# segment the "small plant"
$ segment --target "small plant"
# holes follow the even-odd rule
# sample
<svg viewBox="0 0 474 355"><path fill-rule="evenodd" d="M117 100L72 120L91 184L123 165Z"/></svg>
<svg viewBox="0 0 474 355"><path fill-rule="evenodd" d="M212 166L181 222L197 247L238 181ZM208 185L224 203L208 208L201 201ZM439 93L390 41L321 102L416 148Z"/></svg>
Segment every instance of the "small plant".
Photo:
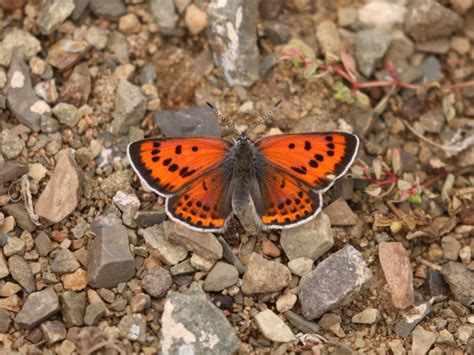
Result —
<svg viewBox="0 0 474 355"><path fill-rule="evenodd" d="M363 81L361 76L357 71L355 62L352 56L343 51L339 54L330 52L326 52L324 61L317 58L314 51L302 41L294 39L284 46L281 52L280 59L290 61L292 65L293 69L309 81L313 81L321 77L330 73L338 77L332 88L335 93L334 97L337 101L348 103L363 108L370 108L370 100L368 96L360 90L365 89L379 87L387 87L417 90L423 89L422 85L407 83L401 81L395 68L390 61L385 62L385 69L388 75L387 80L379 81ZM442 89L456 89L474 86L474 81L467 81L469 82L457 83L440 88Z"/></svg>
<svg viewBox="0 0 474 355"><path fill-rule="evenodd" d="M412 204L418 205L422 204L422 196L423 188L428 187L446 176L446 172L443 169L434 179L424 182L420 182L418 178L408 173L403 173L403 169L400 150L395 148L388 151L386 161L380 156L375 158L370 166L362 160L358 160L351 168L351 177L367 181L370 184L365 188L365 192L371 196L381 198L390 197L392 202L397 203L407 201Z"/></svg>

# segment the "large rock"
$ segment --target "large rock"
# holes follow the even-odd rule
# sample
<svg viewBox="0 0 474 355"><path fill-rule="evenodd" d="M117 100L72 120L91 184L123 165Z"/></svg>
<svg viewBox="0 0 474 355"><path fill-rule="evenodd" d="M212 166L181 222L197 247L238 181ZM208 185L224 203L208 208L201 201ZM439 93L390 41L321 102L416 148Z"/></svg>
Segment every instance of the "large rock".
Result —
<svg viewBox="0 0 474 355"><path fill-rule="evenodd" d="M41 51L41 44L36 37L32 36L29 32L17 29L13 30L13 31L6 33L4 38L0 45L0 65L7 66L9 65L15 54L19 56L20 59L28 60L34 56Z"/></svg>
<svg viewBox="0 0 474 355"><path fill-rule="evenodd" d="M60 295L61 310L66 327L79 327L84 324L84 320L86 305L86 294L83 292L80 293L71 291L66 291Z"/></svg>
<svg viewBox="0 0 474 355"><path fill-rule="evenodd" d="M233 328L225 317L221 312L207 297L207 296L198 285L192 284L187 292L181 293L172 291L168 293L165 304L161 320L161 332L158 353L163 354L204 354L208 353L217 354L233 354L239 349L240 343Z"/></svg>
<svg viewBox="0 0 474 355"><path fill-rule="evenodd" d="M42 34L49 35L55 31L63 22L73 12L75 7L74 0L44 0L40 11L38 15L37 22L39 28Z"/></svg>
<svg viewBox="0 0 474 355"><path fill-rule="evenodd" d="M31 293L36 290L36 285L33 274L29 265L22 257L15 255L8 259L8 267L13 278L16 281L21 285L26 292Z"/></svg>
<svg viewBox="0 0 474 355"><path fill-rule="evenodd" d="M59 312L60 308L58 296L52 288L47 288L41 291L30 294L27 299L21 310L17 315L14 322L19 326L26 329L32 329L43 321L48 319Z"/></svg>
<svg viewBox="0 0 474 355"><path fill-rule="evenodd" d="M372 275L370 270L367 266L360 252L349 245L319 263L317 267L310 273L301 278L299 288L299 300L300 300L304 317L308 319L314 319L319 317L326 312L336 308L344 302L349 302L354 295L371 279Z"/></svg>
<svg viewBox="0 0 474 355"><path fill-rule="evenodd" d="M291 275L290 270L284 265L275 261L271 261L267 260L257 253L252 253L247 264L247 268L243 276L242 289L243 293L247 294L251 294L273 292L279 291L285 287L288 286L292 278Z"/></svg>
<svg viewBox="0 0 474 355"><path fill-rule="evenodd" d="M135 264L133 256L130 251L129 246L127 230L123 225L117 224L102 227L99 231L97 237L90 244L88 250L88 279L91 286L98 288L109 288L114 287L121 282L125 282L131 279L135 274Z"/></svg>
<svg viewBox="0 0 474 355"><path fill-rule="evenodd" d="M215 62L223 72L227 83L231 86L240 86L247 87L252 85L255 81L259 79L259 57L256 34L257 36L258 0L212 0L208 7L209 22L208 31L208 37L211 48L213 52Z"/></svg>
<svg viewBox="0 0 474 355"><path fill-rule="evenodd" d="M443 6L436 1L432 0L419 0L413 2L413 5L408 9L408 13L405 18L405 31L417 41L421 41L441 37L448 36L462 26L462 18L457 14L451 10Z"/></svg>
<svg viewBox="0 0 474 355"><path fill-rule="evenodd" d="M320 213L320 215L307 223L297 227L288 229L284 229L281 233L280 243L288 258L292 260L302 257L310 258L314 261L329 251L334 244L333 234L328 216L324 213Z"/></svg>
<svg viewBox="0 0 474 355"><path fill-rule="evenodd" d="M14 57L11 63L8 73L8 80L6 90L8 107L18 120L30 128L34 131L39 131L40 127L40 121L41 115L50 111L50 107L42 100L38 99L32 86L28 67L25 63L21 55L17 53Z"/></svg>
<svg viewBox="0 0 474 355"><path fill-rule="evenodd" d="M156 122L159 126L163 134L168 137L191 136L215 136L220 137L221 135L220 125L214 113L210 110L208 106L200 106L182 110L165 110L155 112L154 117Z"/></svg>
<svg viewBox="0 0 474 355"><path fill-rule="evenodd" d="M146 109L146 98L141 92L140 88L123 79L119 84L117 89L115 103L115 110L113 114L114 119L111 125L111 132L114 134L126 134L130 126L138 125L144 117Z"/></svg>
<svg viewBox="0 0 474 355"><path fill-rule="evenodd" d="M82 191L82 186L84 175L80 167L78 166L73 157L68 151L64 150L58 154L57 164L53 174L48 184L40 196L35 207L36 213L41 217L45 218L51 222L57 223L64 219L76 209L80 199Z"/></svg>
<svg viewBox="0 0 474 355"><path fill-rule="evenodd" d="M393 305L399 309L404 309L414 304L414 297L413 276L408 253L400 242L382 242L379 246L379 258L384 274L386 280L390 290Z"/></svg>
<svg viewBox="0 0 474 355"><path fill-rule="evenodd" d="M221 259L223 254L223 250L221 245L215 236L211 233L205 233L194 231L180 224L172 222L166 222L164 225L164 232L169 241L182 246L188 250L196 253L205 258L217 260Z"/></svg>
<svg viewBox="0 0 474 355"><path fill-rule="evenodd" d="M474 303L474 272L470 270L460 263L450 262L445 264L441 270L442 275L443 274L444 278L448 284L451 291L454 294L455 298L463 304L469 307Z"/></svg>

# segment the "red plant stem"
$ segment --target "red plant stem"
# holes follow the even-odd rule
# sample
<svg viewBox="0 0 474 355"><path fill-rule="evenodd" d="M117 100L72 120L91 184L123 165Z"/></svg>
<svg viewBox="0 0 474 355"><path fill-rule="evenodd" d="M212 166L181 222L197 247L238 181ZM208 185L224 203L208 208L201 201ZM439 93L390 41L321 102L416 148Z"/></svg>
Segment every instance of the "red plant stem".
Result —
<svg viewBox="0 0 474 355"><path fill-rule="evenodd" d="M397 182L399 178L395 173L390 172L386 173L388 176L388 178L383 180L379 180L375 179L370 176L366 176L366 179L370 182L378 186L383 186L392 184Z"/></svg>
<svg viewBox="0 0 474 355"><path fill-rule="evenodd" d="M428 180L422 183L421 186L425 187L429 187L435 183L436 182L445 178L448 174L449 173L445 170L442 170L439 174L432 179L430 180Z"/></svg>

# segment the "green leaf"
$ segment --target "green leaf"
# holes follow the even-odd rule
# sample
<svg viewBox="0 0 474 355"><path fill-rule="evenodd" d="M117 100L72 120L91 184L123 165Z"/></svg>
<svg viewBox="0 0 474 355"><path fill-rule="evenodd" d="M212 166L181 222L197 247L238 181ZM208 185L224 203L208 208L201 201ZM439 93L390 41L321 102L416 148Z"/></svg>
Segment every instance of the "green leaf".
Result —
<svg viewBox="0 0 474 355"><path fill-rule="evenodd" d="M341 59L338 54L330 51L329 51L325 53L325 64L329 65L333 65L339 63Z"/></svg>
<svg viewBox="0 0 474 355"><path fill-rule="evenodd" d="M371 107L369 97L362 92L358 90L353 94L354 102L355 106L356 106L363 109L367 109Z"/></svg>
<svg viewBox="0 0 474 355"><path fill-rule="evenodd" d="M413 204L420 205L423 203L422 198L419 192L413 194L406 200L409 202Z"/></svg>
<svg viewBox="0 0 474 355"><path fill-rule="evenodd" d="M307 79L308 79L316 73L318 67L316 63L313 62L306 66L306 67L303 72L303 76Z"/></svg>
<svg viewBox="0 0 474 355"><path fill-rule="evenodd" d="M353 101L351 90L341 82L336 82L333 86L332 88L335 93L335 96L334 96L337 101L348 103L352 103Z"/></svg>
<svg viewBox="0 0 474 355"><path fill-rule="evenodd" d="M294 48L298 50L299 50L303 57L304 57L310 60L315 60L316 57L313 49L307 45L302 41L297 39L293 39L288 43L287 48Z"/></svg>

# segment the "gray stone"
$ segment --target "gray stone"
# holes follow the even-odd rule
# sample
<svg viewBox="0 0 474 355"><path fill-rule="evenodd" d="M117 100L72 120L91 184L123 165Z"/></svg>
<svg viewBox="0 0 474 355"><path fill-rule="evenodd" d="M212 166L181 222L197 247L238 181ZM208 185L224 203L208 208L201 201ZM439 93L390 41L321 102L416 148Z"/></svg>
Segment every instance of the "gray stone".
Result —
<svg viewBox="0 0 474 355"><path fill-rule="evenodd" d="M470 307L474 302L474 273L461 263L453 262L449 262L444 265L441 271L445 279L448 284L451 291L454 295L457 300L466 306Z"/></svg>
<svg viewBox="0 0 474 355"><path fill-rule="evenodd" d="M17 226L24 230L29 232L33 232L37 227L30 219L30 218L23 203L17 203L13 204L10 204L2 207L3 210L8 214L14 217Z"/></svg>
<svg viewBox="0 0 474 355"><path fill-rule="evenodd" d="M182 262L175 265L170 268L170 273L171 271L172 276L176 276L180 275L193 273L196 271L192 265L190 261L190 259L187 259Z"/></svg>
<svg viewBox="0 0 474 355"><path fill-rule="evenodd" d="M265 37L274 45L279 45L287 43L291 37L291 27L290 27L277 21L272 21L264 25L264 29Z"/></svg>
<svg viewBox="0 0 474 355"><path fill-rule="evenodd" d="M116 60L121 64L125 64L130 62L128 45L126 37L118 31L114 31L109 35L108 40L107 48L112 52Z"/></svg>
<svg viewBox="0 0 474 355"><path fill-rule="evenodd" d="M257 253L251 253L246 270L243 276L242 286L241 288L243 293L248 294L266 293L279 291L288 286L292 278L289 269L284 265L278 262L267 260Z"/></svg>
<svg viewBox="0 0 474 355"><path fill-rule="evenodd" d="M100 17L104 17L112 19L117 19L121 16L126 13L126 8L122 0L102 0L100 1L91 1L89 6L91 10L96 16Z"/></svg>
<svg viewBox="0 0 474 355"><path fill-rule="evenodd" d="M349 206L346 201L342 198L338 198L337 200L333 202L324 209L324 212L329 218L331 226L352 226L356 224L359 219Z"/></svg>
<svg viewBox="0 0 474 355"><path fill-rule="evenodd" d="M213 52L214 60L219 68L223 71L225 79L230 86L240 86L247 87L252 85L255 81L259 79L259 57L256 34L257 30L258 5L259 1L255 0L236 0L232 1L224 0L212 0L208 7L209 22L208 31L208 35L209 43Z"/></svg>
<svg viewBox="0 0 474 355"><path fill-rule="evenodd" d="M84 317L84 324L91 326L97 325L99 321L103 316L107 310L106 306L103 302L99 302L94 304L89 304L86 308L85 314Z"/></svg>
<svg viewBox="0 0 474 355"><path fill-rule="evenodd" d="M285 322L281 319L273 312L269 308L255 315L255 320L257 325L259 329L267 339L276 342L290 342L296 340L295 336L291 330Z"/></svg>
<svg viewBox="0 0 474 355"><path fill-rule="evenodd" d="M0 185L1 185L7 182L13 181L17 179L28 172L28 166L23 163L15 161L7 161L0 164Z"/></svg>
<svg viewBox="0 0 474 355"><path fill-rule="evenodd" d="M115 103L115 109L112 115L114 118L111 125L111 132L114 134L126 134L130 126L138 125L144 117L146 109L146 99L138 87L123 79L119 84L117 89Z"/></svg>
<svg viewBox="0 0 474 355"><path fill-rule="evenodd" d="M47 320L60 311L60 309L58 297L53 288L47 288L41 291L35 292L29 295L20 312L16 315L15 324L26 329L32 329L45 320Z"/></svg>
<svg viewBox="0 0 474 355"><path fill-rule="evenodd" d="M8 129L4 129L1 133L0 137L1 147L1 152L6 159L11 159L15 158L20 155L24 148L25 148L25 144L23 140L19 137L15 135Z"/></svg>
<svg viewBox="0 0 474 355"><path fill-rule="evenodd" d="M360 72L367 77L371 76L374 70L378 60L382 59L390 45L392 39L390 34L384 30L379 28L371 28L369 29L365 29L357 32L355 46L356 49L355 54Z"/></svg>
<svg viewBox="0 0 474 355"><path fill-rule="evenodd" d="M298 227L282 230L281 234L280 243L287 256L290 260L296 259L301 257L305 257L313 260L314 261L326 253L334 244L333 234L328 216L324 213L320 213L316 218Z"/></svg>
<svg viewBox="0 0 474 355"><path fill-rule="evenodd" d="M151 296L157 298L164 296L168 290L171 286L172 282L171 275L169 271L161 267L156 266L147 271L144 276L141 283L143 289Z"/></svg>
<svg viewBox="0 0 474 355"><path fill-rule="evenodd" d="M411 350L413 355L423 355L427 354L431 347L434 343L436 339L436 335L432 332L424 330L424 328L418 325L414 330L412 334L412 346Z"/></svg>
<svg viewBox="0 0 474 355"><path fill-rule="evenodd" d="M71 291L66 291L59 296L61 306L61 310L64 321L67 327L79 327L84 324L84 320L86 305L86 294L83 292L80 293Z"/></svg>
<svg viewBox="0 0 474 355"><path fill-rule="evenodd" d="M3 40L0 44L0 65L7 67L12 60L15 54L16 54L21 61L23 59L28 60L33 57L41 51L41 45L37 38L30 34L29 32L18 29L14 29L13 31L6 33Z"/></svg>
<svg viewBox="0 0 474 355"><path fill-rule="evenodd" d="M0 279L2 279L6 277L10 274L7 262L4 255L2 251L0 249Z"/></svg>
<svg viewBox="0 0 474 355"><path fill-rule="evenodd" d="M137 227L142 228L146 228L161 224L162 222L166 220L166 213L163 208L163 211L139 211L135 217L135 221L137 225Z"/></svg>
<svg viewBox="0 0 474 355"><path fill-rule="evenodd" d="M75 21L77 21L83 14L88 6L90 2L90 0L74 0L75 4L75 8L71 16L71 18Z"/></svg>
<svg viewBox="0 0 474 355"><path fill-rule="evenodd" d="M74 11L75 5L74 0L46 0L42 2L42 6L38 15L37 22L38 27L43 35L49 35L55 31L63 22Z"/></svg>
<svg viewBox="0 0 474 355"><path fill-rule="evenodd" d="M135 264L134 259L130 251L129 246L127 230L123 225L116 224L111 226L105 226L101 228L96 238L89 244L88 251L88 277L90 285L97 288L109 288L114 287L121 282L125 282L131 279L135 274Z"/></svg>
<svg viewBox="0 0 474 355"><path fill-rule="evenodd" d="M218 236L218 240L221 245L223 249L223 258L231 264L235 266L237 269L240 276L244 273L245 269L237 255L236 255L230 247L222 236Z"/></svg>
<svg viewBox="0 0 474 355"><path fill-rule="evenodd" d="M52 244L51 240L45 232L41 231L39 231L35 239L35 246L40 256L44 256L43 257L48 255L50 250L51 250L51 244Z"/></svg>
<svg viewBox="0 0 474 355"><path fill-rule="evenodd" d="M292 311L286 311L284 314L288 321L296 328L303 333L316 334L319 332L319 326L317 323L310 321L307 320L300 315Z"/></svg>
<svg viewBox="0 0 474 355"><path fill-rule="evenodd" d="M62 322L56 320L52 321L47 321L41 324L40 328L48 345L51 345L65 339L67 331L66 328Z"/></svg>
<svg viewBox="0 0 474 355"><path fill-rule="evenodd" d="M58 252L57 252L51 264L51 268L53 272L60 274L72 273L78 269L80 265L73 253L67 249L62 249Z"/></svg>
<svg viewBox="0 0 474 355"><path fill-rule="evenodd" d="M312 267L314 262L312 259L304 257L300 257L289 261L288 264L289 269L292 273L301 277L307 274L312 271Z"/></svg>
<svg viewBox="0 0 474 355"><path fill-rule="evenodd" d="M165 35L174 35L175 31L176 24L178 20L178 15L176 14L175 7L173 0L151 0L148 2L150 8L151 14L156 23L158 24L160 32Z"/></svg>
<svg viewBox="0 0 474 355"><path fill-rule="evenodd" d="M70 104L66 103L60 103L54 106L52 110L53 114L57 117L60 123L72 128L76 126L82 116L79 110L74 106Z"/></svg>
<svg viewBox="0 0 474 355"><path fill-rule="evenodd" d="M157 76L156 69L154 65L150 63L149 63L141 67L139 72L140 74L140 82L142 85L145 84L151 84L156 80Z"/></svg>
<svg viewBox="0 0 474 355"><path fill-rule="evenodd" d="M427 276L424 285L424 287L428 294L432 296L432 297L437 296L443 295L447 296L449 292L449 287L445 281L441 272L435 269L429 268Z"/></svg>
<svg viewBox="0 0 474 355"><path fill-rule="evenodd" d="M316 268L310 273L301 278L299 288L299 298L302 308L303 316L308 319L314 319L319 317L327 311L337 308L341 303L350 301L353 295L361 290L362 287L371 279L372 275L361 254L349 244L348 246L333 254L318 264Z"/></svg>
<svg viewBox="0 0 474 355"><path fill-rule="evenodd" d="M11 319L8 311L4 309L0 309L0 334L3 334L8 333L11 323Z"/></svg>
<svg viewBox="0 0 474 355"><path fill-rule="evenodd" d="M164 222L164 228L165 236L172 242L176 244L181 245L191 252L194 252L205 258L210 259L218 260L222 258L223 250L221 245L212 233L204 233L191 230L180 224L172 222Z"/></svg>
<svg viewBox="0 0 474 355"><path fill-rule="evenodd" d="M16 281L27 291L25 292L31 293L36 290L36 285L33 274L29 265L22 257L14 255L8 259L8 266L12 277Z"/></svg>
<svg viewBox="0 0 474 355"><path fill-rule="evenodd" d="M408 337L417 324L427 316L433 312L433 308L430 302L426 302L417 305L410 308L406 311L401 311L399 317L395 326L394 327L394 331L400 336L404 338Z"/></svg>
<svg viewBox="0 0 474 355"><path fill-rule="evenodd" d="M168 110L158 111L154 113L155 120L164 135L168 137L191 136L221 136L220 125L217 119L211 110L206 106L201 106L188 109L180 110Z"/></svg>
<svg viewBox="0 0 474 355"><path fill-rule="evenodd" d="M238 270L235 266L222 262L218 262L211 270L205 279L203 287L205 291L212 292L217 292L234 285L238 282L239 276Z"/></svg>
<svg viewBox="0 0 474 355"><path fill-rule="evenodd" d="M457 14L451 10L441 5L437 1L431 0L413 1L413 5L409 7L408 12L405 18L405 31L417 41L424 40L446 36L448 36L462 26L462 18Z"/></svg>
<svg viewBox="0 0 474 355"><path fill-rule="evenodd" d="M40 126L41 132L46 133L53 133L58 131L60 127L59 122L48 114L46 114L41 116L40 121Z"/></svg>
<svg viewBox="0 0 474 355"><path fill-rule="evenodd" d="M164 262L169 265L174 265L185 259L188 253L188 251L183 246L170 242L165 236L164 231L162 225L155 225L155 226L145 229L143 233L143 237L148 245L157 252L159 258Z"/></svg>
<svg viewBox="0 0 474 355"><path fill-rule="evenodd" d="M58 155L55 169L48 184L41 194L35 206L36 213L40 216L54 223L60 222L75 210L82 194L82 187L84 175L81 169L77 164L74 158L69 151L63 150Z"/></svg>
<svg viewBox="0 0 474 355"><path fill-rule="evenodd" d="M3 248L3 252L6 257L9 257L15 255L24 255L25 251L25 242L21 239L17 237L9 237L6 243Z"/></svg>
<svg viewBox="0 0 474 355"><path fill-rule="evenodd" d="M121 319L118 325L118 328L121 336L131 341L136 341L144 343L146 339L146 318L144 314L135 313L137 314L126 315Z"/></svg>
<svg viewBox="0 0 474 355"><path fill-rule="evenodd" d="M421 64L419 68L423 74L423 77L424 75L426 81L438 81L444 78L443 69L442 71L441 62L435 56L429 55L431 56L426 57L424 61Z"/></svg>
<svg viewBox="0 0 474 355"><path fill-rule="evenodd" d="M164 309L161 320L161 326L160 339L158 347L158 352L162 354L172 354L189 353L202 354L206 353L223 354L233 354L239 349L240 343L235 333L234 329L219 309L209 300L207 296L197 284L192 284L188 291L184 293L176 292L169 292L165 302Z"/></svg>

